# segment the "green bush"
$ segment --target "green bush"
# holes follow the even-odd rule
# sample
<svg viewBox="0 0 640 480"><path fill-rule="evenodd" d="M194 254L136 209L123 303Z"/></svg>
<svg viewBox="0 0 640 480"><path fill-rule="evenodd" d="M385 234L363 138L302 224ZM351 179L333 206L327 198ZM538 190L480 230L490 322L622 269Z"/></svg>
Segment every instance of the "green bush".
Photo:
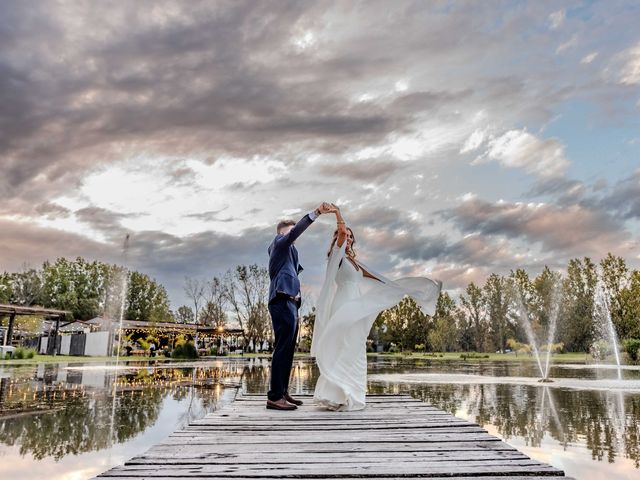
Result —
<svg viewBox="0 0 640 480"><path fill-rule="evenodd" d="M422 343L418 344L417 343L414 347L414 350L417 352L424 352L425 350L425 345Z"/></svg>
<svg viewBox="0 0 640 480"><path fill-rule="evenodd" d="M176 358L191 359L197 358L198 356L196 349L193 342L186 342L175 347L172 353L172 358Z"/></svg>
<svg viewBox="0 0 640 480"><path fill-rule="evenodd" d="M592 357L597 361L602 361L606 359L610 355L614 354L614 349L612 344L605 340L601 339L594 342L591 346L589 351Z"/></svg>
<svg viewBox="0 0 640 480"><path fill-rule="evenodd" d="M623 343L623 349L625 352L634 363L638 362L640 358L640 339L635 338L626 339Z"/></svg>
<svg viewBox="0 0 640 480"><path fill-rule="evenodd" d="M36 351L36 349L19 347L14 351L12 359L30 359L35 357ZM8 358L10 357L5 357Z"/></svg>
<svg viewBox="0 0 640 480"><path fill-rule="evenodd" d="M489 354L481 354L474 352L468 352L460 355L460 358L464 360L470 359L489 358Z"/></svg>
<svg viewBox="0 0 640 480"><path fill-rule="evenodd" d="M399 347L394 343L391 343L391 344L388 351L390 352L388 353L398 353L401 351Z"/></svg>

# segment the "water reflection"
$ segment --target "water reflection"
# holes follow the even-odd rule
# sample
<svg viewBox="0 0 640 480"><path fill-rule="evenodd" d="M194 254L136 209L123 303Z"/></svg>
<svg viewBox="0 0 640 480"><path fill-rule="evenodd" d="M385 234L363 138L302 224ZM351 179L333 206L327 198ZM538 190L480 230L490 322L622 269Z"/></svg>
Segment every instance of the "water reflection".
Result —
<svg viewBox="0 0 640 480"><path fill-rule="evenodd" d="M69 472L87 471L88 478L145 450L175 430L231 401L237 388L253 393L265 393L269 378L269 361L265 358L232 358L219 360L150 365L146 363L130 364L116 372L111 365L38 365L34 367L0 367L0 457L0 477L28 478L24 465L27 461L32 478L38 478L55 463L64 479ZM568 389L538 385L463 383L424 384L369 381L369 393L408 393L458 416L474 421L518 447L522 445L554 453L560 458L578 457L576 468L556 464L578 478L599 478L603 469L590 471L594 466L608 468L609 479L616 478L614 471L635 476L640 465L640 395L636 393ZM395 359L376 357L369 360L370 374L391 373L465 374L495 377L536 375L535 364L513 362L446 362L428 359ZM312 393L319 372L312 361L296 359L290 388L293 393ZM558 378L615 378L616 373L577 366L554 366L551 374ZM639 380L640 371L624 371L625 378ZM96 457L103 462L96 466Z"/></svg>
<svg viewBox="0 0 640 480"><path fill-rule="evenodd" d="M544 384L532 385L480 383L465 384L461 383L405 384L394 382L370 382L369 389L371 393L408 393L455 415L471 420L496 432L507 441L514 439L522 440L526 446L535 447L558 448L566 451L579 446L586 447L592 460L614 463L620 457L630 460L635 468L640 468L640 394L618 391L554 388ZM443 370L497 376L521 375L528 376L532 374L530 365L476 365L462 364L453 369L440 364L432 364L428 367L435 374L441 374ZM574 377L593 379L616 379L617 371L591 370L559 367L555 369L563 374L556 377L569 378L566 371L572 371ZM404 361L397 365L392 361L375 366L376 372L412 373L425 370L426 365L418 365L412 369L410 363ZM639 372L631 370L625 373L625 378L637 380ZM575 372L588 371L583 377Z"/></svg>

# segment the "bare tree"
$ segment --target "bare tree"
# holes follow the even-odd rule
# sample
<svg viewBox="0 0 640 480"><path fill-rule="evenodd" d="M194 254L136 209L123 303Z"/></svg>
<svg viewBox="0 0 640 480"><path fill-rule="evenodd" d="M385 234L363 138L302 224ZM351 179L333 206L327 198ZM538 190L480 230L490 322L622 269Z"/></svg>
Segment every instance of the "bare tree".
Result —
<svg viewBox="0 0 640 480"><path fill-rule="evenodd" d="M217 328L225 328L227 317L225 310L227 303L227 294L226 287L223 282L219 277L214 277L211 281L207 282L207 290L205 294L205 298L206 302L201 313L202 323L206 325L213 326Z"/></svg>
<svg viewBox="0 0 640 480"><path fill-rule="evenodd" d="M194 320L194 314L192 309L185 305L183 305L178 308L176 312L175 317L177 323L192 323Z"/></svg>
<svg viewBox="0 0 640 480"><path fill-rule="evenodd" d="M268 297L269 277L267 269L254 264L249 266L239 264L234 271L228 271L225 275L225 282L227 299L235 314L241 329L243 328L245 340L247 336L255 342L265 340L270 332L269 328Z"/></svg>
<svg viewBox="0 0 640 480"><path fill-rule="evenodd" d="M196 324L199 322L199 313L203 298L205 290L206 284L201 280L190 277L185 277L185 282L184 289L185 293L189 299L193 302L194 308L194 320Z"/></svg>

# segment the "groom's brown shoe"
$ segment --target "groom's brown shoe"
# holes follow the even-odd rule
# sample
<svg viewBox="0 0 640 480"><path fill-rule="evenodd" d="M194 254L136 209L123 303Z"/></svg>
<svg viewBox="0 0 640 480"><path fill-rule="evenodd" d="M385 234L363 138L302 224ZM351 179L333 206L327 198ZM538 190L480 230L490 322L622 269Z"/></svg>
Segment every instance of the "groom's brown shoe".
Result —
<svg viewBox="0 0 640 480"><path fill-rule="evenodd" d="M297 409L297 406L292 404L288 403L284 397L279 400L274 401L267 399L266 407L267 409L286 410L293 410Z"/></svg>
<svg viewBox="0 0 640 480"><path fill-rule="evenodd" d="M297 406L299 406L303 405L303 402L300 400L295 399L292 397L287 393L284 394L284 399L288 402Z"/></svg>

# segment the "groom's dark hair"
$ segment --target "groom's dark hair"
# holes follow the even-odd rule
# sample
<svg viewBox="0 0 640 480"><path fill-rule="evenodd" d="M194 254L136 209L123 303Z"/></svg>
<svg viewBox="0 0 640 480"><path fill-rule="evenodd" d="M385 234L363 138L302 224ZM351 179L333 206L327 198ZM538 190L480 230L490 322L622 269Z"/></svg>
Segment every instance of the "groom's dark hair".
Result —
<svg viewBox="0 0 640 480"><path fill-rule="evenodd" d="M288 219L284 220L281 220L277 225L277 233L279 234L282 228L289 226L292 226L296 224L296 222L292 220Z"/></svg>

